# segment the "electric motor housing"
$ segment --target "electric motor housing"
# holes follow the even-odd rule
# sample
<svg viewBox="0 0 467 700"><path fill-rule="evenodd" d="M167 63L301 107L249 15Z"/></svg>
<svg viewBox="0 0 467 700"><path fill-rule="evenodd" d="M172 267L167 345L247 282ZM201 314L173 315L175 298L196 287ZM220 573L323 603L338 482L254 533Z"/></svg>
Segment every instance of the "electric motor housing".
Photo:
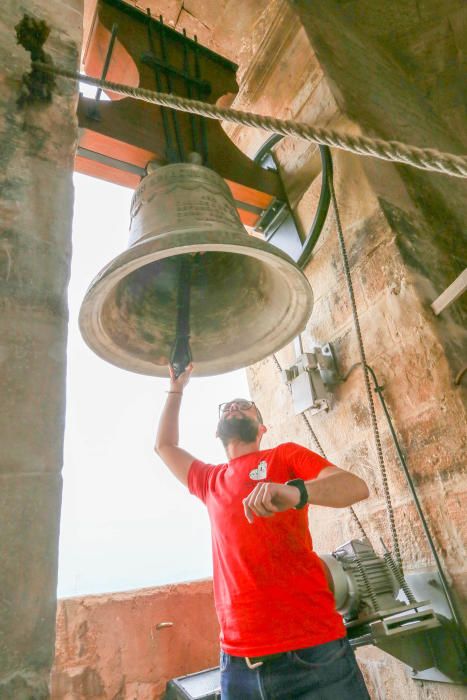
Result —
<svg viewBox="0 0 467 700"><path fill-rule="evenodd" d="M377 612L405 608L405 603L397 599L400 589L399 584L384 559L378 556L367 539L353 539L341 546L330 554L321 554L320 558L324 565L330 587L334 595L338 612L343 615L346 621L351 621L361 617L371 616Z"/></svg>

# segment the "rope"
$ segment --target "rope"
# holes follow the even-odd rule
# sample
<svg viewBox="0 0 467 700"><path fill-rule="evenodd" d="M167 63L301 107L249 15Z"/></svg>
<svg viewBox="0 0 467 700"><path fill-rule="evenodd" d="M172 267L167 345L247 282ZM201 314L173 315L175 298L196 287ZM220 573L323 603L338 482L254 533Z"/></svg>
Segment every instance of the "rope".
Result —
<svg viewBox="0 0 467 700"><path fill-rule="evenodd" d="M362 136L354 136L289 120L283 120L248 112L219 107L206 103L164 93L124 85L114 82L91 77L41 62L33 61L33 69L56 74L68 79L80 81L107 90L157 105L210 118L258 128L285 136L294 136L323 145L334 147L360 155L371 156L390 161L404 163L420 169L443 173L457 177L467 178L467 156L463 156L440 152L436 149L420 148L398 142Z"/></svg>

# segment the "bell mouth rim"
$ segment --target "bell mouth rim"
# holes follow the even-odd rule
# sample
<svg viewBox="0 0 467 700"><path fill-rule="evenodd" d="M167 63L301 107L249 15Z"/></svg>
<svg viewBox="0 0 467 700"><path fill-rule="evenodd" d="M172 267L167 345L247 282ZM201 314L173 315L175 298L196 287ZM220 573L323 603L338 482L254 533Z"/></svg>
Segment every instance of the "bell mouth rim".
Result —
<svg viewBox="0 0 467 700"><path fill-rule="evenodd" d="M279 350L293 340L305 327L313 308L313 292L305 274L286 253L266 242L244 233L221 230L210 230L205 232L213 239L200 244L199 237L200 231L187 230L177 232L177 238L183 238L179 245L174 244L174 232L160 234L137 242L111 260L96 276L89 286L83 298L78 321L82 337L88 346L101 358L114 365L126 370L149 376L169 377L168 368L142 359L134 360L115 343L101 321L100 315L106 301L119 282L134 271L156 261L189 253L212 252L230 252L234 254L244 254L270 264L285 277L286 270L293 271L293 289L303 311L298 320L293 318L288 319L288 328L282 330L279 341L266 351L260 349L257 353L250 352L254 358L246 362L240 359L225 366L221 360L194 361L193 376L210 376L232 371L251 365ZM276 332L276 328L269 331L268 340ZM163 245L170 242L170 246Z"/></svg>

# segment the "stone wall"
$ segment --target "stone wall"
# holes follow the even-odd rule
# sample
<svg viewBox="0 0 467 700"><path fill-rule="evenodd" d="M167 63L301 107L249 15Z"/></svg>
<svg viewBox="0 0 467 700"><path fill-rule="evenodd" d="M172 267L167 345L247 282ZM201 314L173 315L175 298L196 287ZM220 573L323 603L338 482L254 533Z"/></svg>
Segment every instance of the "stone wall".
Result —
<svg viewBox="0 0 467 700"><path fill-rule="evenodd" d="M46 697L48 672L53 658L56 576L65 392L66 292L69 270L73 155L76 132L74 88L61 80L50 106L16 107L20 78L29 65L29 56L15 43L14 27L25 11L49 22L53 30L46 46L56 61L69 68L77 67L81 32L82 0L8 0L2 6L0 53L2 84L0 103L0 226L0 372L3 386L0 408L0 530L2 534L0 665L0 697L17 699ZM368 360L382 382L443 566L460 600L465 582L465 480L461 462L465 449L465 412L461 399L465 384L455 384L466 344L462 321L462 299L436 319L429 305L463 268L461 222L467 211L462 181L335 151L335 178ZM214 38L221 52L235 22L242 88L234 106L456 152L465 150L464 109L459 90L466 7L462 0L382 3L327 0L304 1L245 2L228 4ZM216 664L217 634L209 582L101 599L74 599L61 603L58 618L59 640L52 688L56 698L152 697L161 692L168 678ZM389 545L391 540L360 369L337 389L333 410L310 418L329 459L362 475L370 485L371 498L356 509L376 548L380 534ZM332 340L343 375L359 359L333 219L330 215L306 272L315 292L315 309L303 336L305 348ZM292 439L313 446L300 418L294 416L289 395L270 358L250 369L251 390L270 427L267 444ZM377 408L403 560L408 571L433 565L385 423ZM366 647L358 653L373 698L460 699L462 691L452 686L416 685L403 665L375 649ZM304 232L310 225L320 186L315 146L286 138L276 150L288 192ZM357 532L348 512L317 508L310 523L317 551L329 551ZM252 156L266 136L257 130L227 127L235 142ZM278 354L282 366L294 359L291 346ZM169 620L174 627L156 627Z"/></svg>
<svg viewBox="0 0 467 700"><path fill-rule="evenodd" d="M218 625L214 610L212 581L196 581L188 583L114 594L60 600L58 605L56 657L51 682L51 700L155 700L162 697L168 680L219 665Z"/></svg>
<svg viewBox="0 0 467 700"><path fill-rule="evenodd" d="M458 603L465 601L465 474L463 466L466 445L464 387L454 381L465 362L466 334L462 324L463 299L436 319L429 305L465 267L465 239L460 223L465 206L463 181L333 150L336 189L367 358L380 380L439 554ZM357 133L380 136L458 153L466 149L464 135L452 127L463 117L457 88L463 54L457 50L464 8L457 2L442 7L437 3L405 3L404 25L390 32L399 15L393 8L377 17L372 3L359 3L324 2L271 3L262 36L254 36L255 48L234 106ZM361 369L357 368L336 390L332 410L309 418L328 459L366 479L371 497L355 509L377 552L380 536L391 547L391 535ZM305 351L316 345L332 341L342 376L360 359L334 219L331 212L306 271L315 294L315 307L302 337ZM420 571L434 565L383 414L377 403L376 408L398 536L406 571ZM291 400L271 357L249 369L250 389L269 427L265 446L291 439L316 449L302 419L294 415ZM373 698L461 698L459 687L414 683L405 665L369 646L357 652ZM317 157L313 146L286 138L277 148L276 156L304 234L311 224L321 183L319 175L312 179ZM359 533L349 512L316 507L310 520L316 550L327 552ZM227 130L242 149L253 156L265 136L256 131L227 126ZM277 354L282 367L292 363L294 351L291 345ZM441 94L445 95L447 112L441 111ZM435 34L439 44L434 49L430 42ZM363 20L369 10L369 27Z"/></svg>
<svg viewBox="0 0 467 700"><path fill-rule="evenodd" d="M0 600L0 698L18 700L47 697L47 682L54 651L58 538L61 489L62 446L65 410L65 392L67 308L66 291L69 271L73 188L72 177L76 127L75 118L75 87L60 83L51 104L26 106L20 110L16 103L23 73L30 69L30 55L16 43L15 27L25 12L49 23L52 28L47 48L54 60L71 69L77 67L81 34L81 0L43 0L18 2L7 0L2 5L0 24L0 184L0 380L2 388L0 406L0 531L1 535Z"/></svg>

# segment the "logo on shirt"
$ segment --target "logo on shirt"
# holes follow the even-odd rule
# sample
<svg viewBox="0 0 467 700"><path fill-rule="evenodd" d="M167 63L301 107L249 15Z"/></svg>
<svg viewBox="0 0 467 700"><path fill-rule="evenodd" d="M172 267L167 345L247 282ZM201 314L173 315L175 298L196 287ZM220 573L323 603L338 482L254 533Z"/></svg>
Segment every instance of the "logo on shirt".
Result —
<svg viewBox="0 0 467 700"><path fill-rule="evenodd" d="M264 479L266 476L267 467L267 463L265 460L261 460L263 461L260 461L256 469L254 469L249 473L249 477L253 480L259 480L257 481Z"/></svg>

